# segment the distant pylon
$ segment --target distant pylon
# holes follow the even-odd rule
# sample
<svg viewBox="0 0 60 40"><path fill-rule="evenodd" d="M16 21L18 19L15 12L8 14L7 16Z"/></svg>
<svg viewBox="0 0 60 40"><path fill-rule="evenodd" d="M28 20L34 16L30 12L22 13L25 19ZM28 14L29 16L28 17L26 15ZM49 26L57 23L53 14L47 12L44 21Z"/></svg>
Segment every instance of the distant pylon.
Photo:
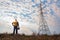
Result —
<svg viewBox="0 0 60 40"><path fill-rule="evenodd" d="M42 3L41 0L40 1L40 18L39 27L38 31L39 29L38 34L46 34L50 35L51 33L49 29L48 25L45 19L44 18L43 13L42 9L43 11L42 7Z"/></svg>

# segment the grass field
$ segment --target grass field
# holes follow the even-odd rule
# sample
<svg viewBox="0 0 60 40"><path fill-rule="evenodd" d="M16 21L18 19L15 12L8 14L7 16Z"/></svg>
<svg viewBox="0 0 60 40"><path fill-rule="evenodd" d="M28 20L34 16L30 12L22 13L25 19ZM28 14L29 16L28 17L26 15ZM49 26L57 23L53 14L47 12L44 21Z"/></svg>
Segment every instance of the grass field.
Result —
<svg viewBox="0 0 60 40"><path fill-rule="evenodd" d="M16 34L18 35L6 34L0 34L0 40L60 40L60 35L49 35L51 36L45 35L40 35L34 36L36 35L28 36L22 35Z"/></svg>

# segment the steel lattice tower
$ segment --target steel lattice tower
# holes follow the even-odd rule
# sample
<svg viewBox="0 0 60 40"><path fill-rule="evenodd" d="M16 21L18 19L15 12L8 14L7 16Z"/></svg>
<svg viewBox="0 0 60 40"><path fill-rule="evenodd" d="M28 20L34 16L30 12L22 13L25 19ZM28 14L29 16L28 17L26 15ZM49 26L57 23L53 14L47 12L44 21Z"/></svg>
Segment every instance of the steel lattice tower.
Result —
<svg viewBox="0 0 60 40"><path fill-rule="evenodd" d="M42 9L43 11L42 4L41 0L40 1L40 18L39 27L38 31L39 29L38 34L46 34L50 35L51 33L49 29L48 25L45 19L44 18L43 12Z"/></svg>

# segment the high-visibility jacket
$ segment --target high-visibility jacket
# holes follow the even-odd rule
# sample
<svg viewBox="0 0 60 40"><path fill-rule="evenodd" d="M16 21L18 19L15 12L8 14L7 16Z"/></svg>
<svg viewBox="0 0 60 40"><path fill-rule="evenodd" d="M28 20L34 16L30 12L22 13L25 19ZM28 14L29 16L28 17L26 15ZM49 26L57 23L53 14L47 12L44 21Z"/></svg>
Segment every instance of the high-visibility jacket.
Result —
<svg viewBox="0 0 60 40"><path fill-rule="evenodd" d="M11 24L16 27L19 26L18 22L16 21Z"/></svg>

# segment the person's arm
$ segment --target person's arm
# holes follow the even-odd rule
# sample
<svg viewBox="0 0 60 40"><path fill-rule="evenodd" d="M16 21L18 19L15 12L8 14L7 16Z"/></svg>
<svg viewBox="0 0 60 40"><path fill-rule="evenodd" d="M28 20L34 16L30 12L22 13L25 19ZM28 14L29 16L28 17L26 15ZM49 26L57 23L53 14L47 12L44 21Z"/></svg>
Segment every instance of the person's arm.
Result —
<svg viewBox="0 0 60 40"><path fill-rule="evenodd" d="M17 23L19 27L19 23L17 21Z"/></svg>
<svg viewBox="0 0 60 40"><path fill-rule="evenodd" d="M13 21L12 24L13 26Z"/></svg>

